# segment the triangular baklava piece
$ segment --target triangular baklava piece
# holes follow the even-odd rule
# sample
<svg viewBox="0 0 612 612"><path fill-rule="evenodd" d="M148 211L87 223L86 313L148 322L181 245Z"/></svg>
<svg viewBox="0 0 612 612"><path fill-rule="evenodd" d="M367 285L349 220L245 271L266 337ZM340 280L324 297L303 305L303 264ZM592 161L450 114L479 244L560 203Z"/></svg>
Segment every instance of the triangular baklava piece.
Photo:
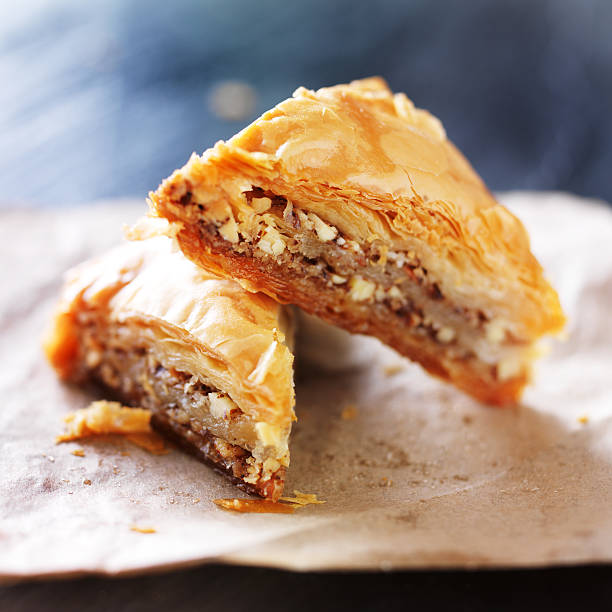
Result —
<svg viewBox="0 0 612 612"><path fill-rule="evenodd" d="M265 295L246 292L237 283L212 276L186 259L167 237L161 236L120 246L101 257L82 264L71 271L45 347L49 359L63 379L78 382L91 380L100 382L126 403L152 410L151 425L227 475L242 488L274 500L280 496L289 459L288 440L294 413L293 356L288 344L292 336L291 313Z"/></svg>
<svg viewBox="0 0 612 612"><path fill-rule="evenodd" d="M291 303L349 331L373 335L424 366L429 372L448 380L479 399L496 404L514 403L527 381L536 340L544 334L558 332L565 322L556 293L544 279L541 267L531 253L527 233L518 219L498 204L469 163L449 141L440 122L424 110L417 109L404 94L393 95L382 79L368 79L315 91L301 89L226 142L220 142L173 173L150 197L154 214L179 223L178 241L183 252L199 265L222 276L234 278L249 290L264 292L282 303Z"/></svg>

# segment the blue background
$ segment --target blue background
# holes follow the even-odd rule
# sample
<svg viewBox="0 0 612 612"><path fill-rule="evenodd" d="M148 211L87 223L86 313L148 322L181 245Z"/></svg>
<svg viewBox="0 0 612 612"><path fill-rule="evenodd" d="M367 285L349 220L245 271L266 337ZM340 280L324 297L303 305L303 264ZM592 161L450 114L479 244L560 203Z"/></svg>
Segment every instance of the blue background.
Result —
<svg viewBox="0 0 612 612"><path fill-rule="evenodd" d="M96 2L61 0L53 2L0 2L0 177L3 203L52 205L119 196L143 197L194 151L201 152L220 138L227 138L301 85L316 88L375 74L383 75L395 90L404 90L414 101L442 118L450 138L461 148L493 189L559 189L612 200L612 2L608 0L419 0L400 2L229 0L146 2L141 0ZM226 121L214 113L208 101L214 84L231 78L248 82L257 93L254 113L240 121Z"/></svg>

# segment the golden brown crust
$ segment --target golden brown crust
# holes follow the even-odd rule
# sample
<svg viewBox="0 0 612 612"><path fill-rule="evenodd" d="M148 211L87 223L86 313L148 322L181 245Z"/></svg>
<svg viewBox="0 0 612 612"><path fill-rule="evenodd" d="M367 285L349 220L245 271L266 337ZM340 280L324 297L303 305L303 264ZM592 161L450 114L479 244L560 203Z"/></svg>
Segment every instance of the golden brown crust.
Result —
<svg viewBox="0 0 612 612"><path fill-rule="evenodd" d="M470 365L444 376L439 360L427 358L425 349L412 350L372 324L320 312L321 296L297 291L286 276L260 272L262 266L242 264L202 236L199 224L203 218L219 226L229 220L227 236L230 243L234 222L254 214L244 194L254 188L286 198L303 211L314 214L345 237L363 246L377 241L398 252L415 251L421 264L449 302L460 309L482 312L486 319L503 326L505 334L527 347L545 333L557 333L565 322L556 293L544 278L541 267L531 253L527 233L518 219L496 202L473 168L447 138L439 121L425 111L417 109L403 94L392 94L382 79L368 79L313 92L301 88L227 142L220 142L169 177L151 197L154 214L183 225L176 235L182 250L202 267L238 280L245 288L264 292L279 301L296 304L350 330L376 335L399 350L476 395L504 404L511 395L515 400L528 375L524 370L511 381L499 381L497 391L481 391L469 375Z"/></svg>

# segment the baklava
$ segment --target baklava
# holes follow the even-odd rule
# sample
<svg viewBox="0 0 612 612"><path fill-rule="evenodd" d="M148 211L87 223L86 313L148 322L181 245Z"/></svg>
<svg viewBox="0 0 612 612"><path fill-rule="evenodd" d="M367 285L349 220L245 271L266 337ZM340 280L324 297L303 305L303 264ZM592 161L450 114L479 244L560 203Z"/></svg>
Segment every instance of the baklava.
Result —
<svg viewBox="0 0 612 612"><path fill-rule="evenodd" d="M531 252L528 235L520 221L496 201L466 159L448 139L440 122L428 112L416 108L404 94L393 94L382 79L374 78L314 91L301 88L228 141L220 142L200 156L195 155L150 195L152 215L168 219L178 231L175 235L183 252L199 266L220 276L236 279L245 289L265 293L281 303L295 304L329 322L353 332L374 335L400 353L421 363L427 371L451 382L482 401L500 405L515 403L528 380L538 338L561 330L565 321L557 296Z"/></svg>
<svg viewBox="0 0 612 612"><path fill-rule="evenodd" d="M76 382L95 381L103 384L122 402L152 411L151 426L230 477L239 487L275 501L281 494L289 458L288 440L294 415L293 356L291 351L292 313L265 295L247 292L234 282L217 278L187 260L169 237L159 236L121 246L70 271L58 309L45 344L47 356L62 379Z"/></svg>

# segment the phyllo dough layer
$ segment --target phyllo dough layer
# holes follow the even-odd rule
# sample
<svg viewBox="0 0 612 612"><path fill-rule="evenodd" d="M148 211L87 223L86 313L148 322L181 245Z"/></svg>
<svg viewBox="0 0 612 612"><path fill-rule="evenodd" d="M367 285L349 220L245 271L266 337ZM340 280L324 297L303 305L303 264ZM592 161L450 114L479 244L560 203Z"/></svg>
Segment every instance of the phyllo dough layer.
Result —
<svg viewBox="0 0 612 612"><path fill-rule="evenodd" d="M282 303L292 303L350 331L374 335L403 354L420 362L427 370L489 403L504 404L516 401L528 379L535 343L543 334L559 332L565 322L556 293L543 277L542 269L530 251L528 235L519 220L497 203L468 162L447 138L439 121L425 111L417 109L404 94L392 94L382 79L368 79L312 92L302 88L227 142L219 142L200 157L194 155L184 167L174 172L151 196L152 213L173 222L182 251L198 265L221 276L235 278L248 290L264 292Z"/></svg>
<svg viewBox="0 0 612 612"><path fill-rule="evenodd" d="M45 348L49 359L63 379L79 382L91 379L105 384L124 402L152 410L152 425L231 477L240 487L276 500L282 492L285 471L289 463L288 439L294 414L293 356L287 343L291 341L291 313L265 295L246 292L236 283L214 277L188 261L169 238L162 236L122 245L103 256L80 265L70 272Z"/></svg>

